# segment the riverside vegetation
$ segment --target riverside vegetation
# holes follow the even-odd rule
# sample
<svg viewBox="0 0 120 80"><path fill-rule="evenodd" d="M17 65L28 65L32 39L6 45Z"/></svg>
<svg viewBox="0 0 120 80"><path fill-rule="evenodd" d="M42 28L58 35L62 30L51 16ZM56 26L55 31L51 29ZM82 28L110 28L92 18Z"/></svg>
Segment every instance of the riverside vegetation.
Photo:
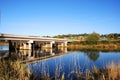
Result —
<svg viewBox="0 0 120 80"><path fill-rule="evenodd" d="M68 43L68 50L94 50L107 51L120 51L120 41L101 41L91 42L91 43L86 41L82 41L80 42L76 42Z"/></svg>
<svg viewBox="0 0 120 80"><path fill-rule="evenodd" d="M12 58L5 59L1 59L0 62L0 80L29 80L30 76L30 74L31 74L29 70L25 64L21 64L19 59L17 59L17 54L16 56L15 54L10 57Z"/></svg>
<svg viewBox="0 0 120 80"><path fill-rule="evenodd" d="M68 49L71 50L99 50L103 51L105 50L114 51L112 50L116 51L119 51L120 49L120 39L119 38L120 34L114 34L115 35L109 34L107 37L107 35L103 37L101 34L101 36L97 33L94 32L90 34L87 34L87 36L84 36L84 40L79 40L78 38L78 41L73 41L75 42L68 43ZM115 36L117 35L117 37Z"/></svg>
<svg viewBox="0 0 120 80"><path fill-rule="evenodd" d="M4 61L6 60L1 60L0 63L1 67L0 65L0 80L65 80L64 72L61 76L60 73L60 66L56 66L55 76L51 78L50 76L46 74L46 70L44 70L44 72L43 76L39 77L31 73L29 69L27 68L25 64L20 64L20 61L19 60L15 61L11 60ZM78 70L77 69L77 67L79 67L78 65L74 66L76 67L76 70L75 70L68 74L69 75L70 75L74 76L76 80L119 80L120 78L120 63L118 64L114 64L114 62L109 63L107 66L106 64L106 68L100 69L99 69L95 66L93 66L92 71L89 71L87 68L85 74L83 74ZM73 80L71 77L70 80Z"/></svg>

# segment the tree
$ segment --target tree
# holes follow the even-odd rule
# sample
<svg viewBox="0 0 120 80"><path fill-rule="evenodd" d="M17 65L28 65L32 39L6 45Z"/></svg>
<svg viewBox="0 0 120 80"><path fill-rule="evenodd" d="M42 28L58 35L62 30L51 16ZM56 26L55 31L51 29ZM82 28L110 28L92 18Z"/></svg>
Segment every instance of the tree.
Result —
<svg viewBox="0 0 120 80"><path fill-rule="evenodd" d="M86 39L86 42L89 44L96 44L100 38L100 35L98 33L94 32L90 34L89 34Z"/></svg>
<svg viewBox="0 0 120 80"><path fill-rule="evenodd" d="M99 58L99 51L84 51L84 54L86 54L90 60L95 61Z"/></svg>
<svg viewBox="0 0 120 80"><path fill-rule="evenodd" d="M114 34L110 33L112 34L108 34L108 38L113 39L114 39Z"/></svg>

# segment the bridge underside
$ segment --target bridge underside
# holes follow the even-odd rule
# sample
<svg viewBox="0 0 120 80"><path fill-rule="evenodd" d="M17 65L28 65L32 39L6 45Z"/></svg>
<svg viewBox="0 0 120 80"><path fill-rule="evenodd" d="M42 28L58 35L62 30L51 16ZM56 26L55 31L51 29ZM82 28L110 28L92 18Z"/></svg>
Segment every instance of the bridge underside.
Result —
<svg viewBox="0 0 120 80"><path fill-rule="evenodd" d="M8 42L9 46L9 50L14 50L12 51L19 50L25 50L36 49L40 49L49 48L50 49L55 48L59 49L60 48L66 48L67 46L67 42L61 42L47 41L40 41L26 40L9 40L5 41Z"/></svg>

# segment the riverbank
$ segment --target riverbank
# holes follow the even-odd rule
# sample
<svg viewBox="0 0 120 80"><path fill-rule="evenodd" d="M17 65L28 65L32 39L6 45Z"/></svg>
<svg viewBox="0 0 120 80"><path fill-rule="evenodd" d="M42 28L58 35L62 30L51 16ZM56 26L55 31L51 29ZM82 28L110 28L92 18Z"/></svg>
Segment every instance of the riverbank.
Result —
<svg viewBox="0 0 120 80"><path fill-rule="evenodd" d="M7 42L0 42L0 46L8 46L10 44Z"/></svg>
<svg viewBox="0 0 120 80"><path fill-rule="evenodd" d="M106 51L120 51L120 44L115 44L111 43L109 44L96 44L90 45L76 44L68 44L68 50L93 50Z"/></svg>

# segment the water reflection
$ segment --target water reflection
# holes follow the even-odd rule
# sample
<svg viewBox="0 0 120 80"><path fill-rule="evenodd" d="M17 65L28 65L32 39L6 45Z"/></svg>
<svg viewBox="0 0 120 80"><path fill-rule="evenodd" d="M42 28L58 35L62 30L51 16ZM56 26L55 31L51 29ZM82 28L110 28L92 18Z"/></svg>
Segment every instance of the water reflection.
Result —
<svg viewBox="0 0 120 80"><path fill-rule="evenodd" d="M0 50L9 50L9 46L0 46Z"/></svg>
<svg viewBox="0 0 120 80"><path fill-rule="evenodd" d="M90 60L95 61L99 58L99 51L84 51L84 54L87 55Z"/></svg>
<svg viewBox="0 0 120 80"><path fill-rule="evenodd" d="M62 56L49 59L33 63L30 63L28 66L31 71L34 75L38 75L40 77L46 75L51 77L55 77L56 80L58 80L62 75L63 73L65 77L65 80L71 80L69 79L76 80L76 76L75 78L74 74L83 74L84 77L86 70L88 70L92 71L93 67L93 66L97 66L96 67L101 69L105 67L107 64L112 62L112 61L116 63L118 63L120 61L120 52L118 52L119 54L116 54L116 52L112 52L106 53L106 52L90 51L85 51L83 52L79 51L75 51L77 52L72 52L68 54Z"/></svg>
<svg viewBox="0 0 120 80"><path fill-rule="evenodd" d="M57 49L49 49L45 48L41 50L40 49L34 50L19 50L15 52L9 52L10 55L11 53L11 59L13 55L16 55L16 58L22 61L27 60L27 61L31 60L42 59L53 57L59 55L61 55L67 53L67 48L59 49L55 50ZM10 57L9 55L8 57Z"/></svg>
<svg viewBox="0 0 120 80"><path fill-rule="evenodd" d="M0 49L0 59L5 58L9 56L9 51L6 50L2 51Z"/></svg>
<svg viewBox="0 0 120 80"><path fill-rule="evenodd" d="M9 56L9 47L7 46L0 46L0 59L3 58L5 58Z"/></svg>

